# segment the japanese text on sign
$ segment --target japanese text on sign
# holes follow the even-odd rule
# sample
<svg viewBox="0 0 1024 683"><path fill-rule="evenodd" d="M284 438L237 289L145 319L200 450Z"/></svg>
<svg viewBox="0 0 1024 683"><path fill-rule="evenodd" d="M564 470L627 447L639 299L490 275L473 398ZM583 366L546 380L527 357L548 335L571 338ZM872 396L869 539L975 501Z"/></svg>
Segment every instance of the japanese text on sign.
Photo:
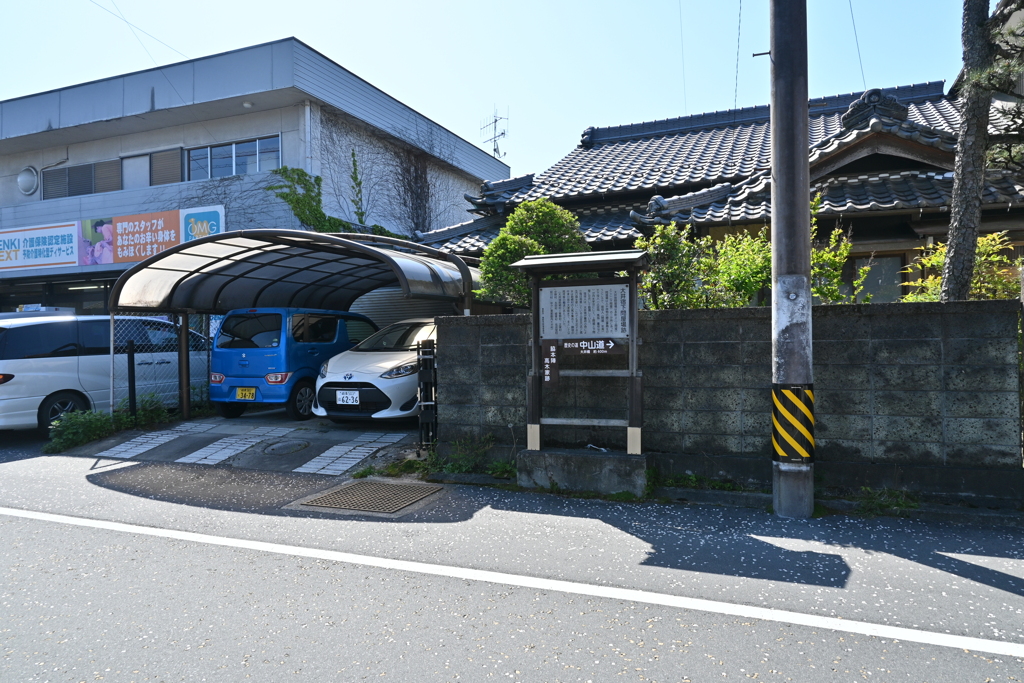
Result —
<svg viewBox="0 0 1024 683"><path fill-rule="evenodd" d="M625 339L629 337L629 286L625 284L552 287L541 287L540 292L539 314L540 318L541 339L592 339L606 337Z"/></svg>
<svg viewBox="0 0 1024 683"><path fill-rule="evenodd" d="M557 361L558 351L558 347L557 340L542 340L541 344L542 352L542 370L543 376L542 381L550 386L557 385L559 378L559 373Z"/></svg>
<svg viewBox="0 0 1024 683"><path fill-rule="evenodd" d="M64 224L34 227L0 232L0 270L34 267L75 265L78 257L78 222Z"/></svg>
<svg viewBox="0 0 1024 683"><path fill-rule="evenodd" d="M576 340L563 340L562 345L562 351L567 355L615 355L626 354L628 347L628 340L616 340L608 339Z"/></svg>
<svg viewBox="0 0 1024 683"><path fill-rule="evenodd" d="M180 243L179 220L178 210L155 213L113 218L115 243L114 258L115 262L135 262L154 255Z"/></svg>

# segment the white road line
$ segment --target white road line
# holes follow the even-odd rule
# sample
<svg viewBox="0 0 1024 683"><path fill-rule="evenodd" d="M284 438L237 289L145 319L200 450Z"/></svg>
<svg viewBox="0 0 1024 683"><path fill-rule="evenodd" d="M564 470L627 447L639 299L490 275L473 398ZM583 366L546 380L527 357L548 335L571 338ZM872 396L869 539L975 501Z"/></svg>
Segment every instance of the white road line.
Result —
<svg viewBox="0 0 1024 683"><path fill-rule="evenodd" d="M300 473L312 473L334 475L343 474L351 469L361 461L383 447L396 443L406 436L405 434L390 434L371 432L362 434L347 442L333 446L293 471Z"/></svg>
<svg viewBox="0 0 1024 683"><path fill-rule="evenodd" d="M223 537L204 534L0 507L0 515L220 546L332 561L430 575L617 600L636 602L783 623L889 639L1024 658L1024 644L975 638L812 615L795 612L605 586L601 586L488 571L366 556L334 551Z"/></svg>

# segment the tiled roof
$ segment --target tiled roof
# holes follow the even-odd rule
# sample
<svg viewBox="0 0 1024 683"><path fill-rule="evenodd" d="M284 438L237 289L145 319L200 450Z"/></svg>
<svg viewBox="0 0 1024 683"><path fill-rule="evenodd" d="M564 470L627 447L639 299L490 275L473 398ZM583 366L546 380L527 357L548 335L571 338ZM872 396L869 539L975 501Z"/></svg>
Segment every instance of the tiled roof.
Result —
<svg viewBox="0 0 1024 683"><path fill-rule="evenodd" d="M464 255L479 255L498 234L505 221L505 215L485 217L440 230L420 234L421 241L425 244L444 251ZM578 216L581 232L587 242L594 246L624 240L631 240L641 235L640 230L630 221L630 207L613 207L606 209L591 210Z"/></svg>
<svg viewBox="0 0 1024 683"><path fill-rule="evenodd" d="M735 182L771 166L769 107L761 106L645 123L586 130L582 143L548 170L511 192L504 186L499 191L482 188L481 196L470 199L480 212L493 211L498 204L506 210L523 201L547 197L558 203L623 192L645 192L666 194L723 182ZM882 94L896 97L907 110L907 120L950 135L958 129L960 118L957 103L943 95L943 82L935 82L881 90ZM843 130L842 115L865 93L853 93L810 100L809 141L812 148ZM997 132L1004 119L998 108L993 106L991 130Z"/></svg>
<svg viewBox="0 0 1024 683"><path fill-rule="evenodd" d="M861 127L843 131L821 141L811 148L809 162L812 167L819 161L846 147L853 145L872 134L881 132L891 134L906 140L933 147L945 152L954 153L958 137L951 132L908 120L902 121L880 118L871 118Z"/></svg>
<svg viewBox="0 0 1024 683"><path fill-rule="evenodd" d="M552 167L512 192L503 186L500 191L483 188L481 196L472 200L480 211L493 210L496 204L512 205L546 196L557 202L623 192L641 192L662 193L747 178L771 164L769 107L761 106L645 123L586 130L583 143ZM909 121L946 133L954 133L960 123L957 105L943 96L943 82L936 82L880 90L883 94L896 97L906 108ZM810 100L809 139L812 147L842 131L842 116L864 93L853 93Z"/></svg>
<svg viewBox="0 0 1024 683"><path fill-rule="evenodd" d="M503 209L506 202L519 191L532 185L534 180L534 174L529 174L499 181L486 181L481 188L481 197L476 197L468 194L464 195L468 201L479 209L483 210L488 213L495 211L500 213Z"/></svg>
<svg viewBox="0 0 1024 683"><path fill-rule="evenodd" d="M482 253L484 249L497 235L505 223L506 215L489 215L449 227L424 233L417 232L417 236L422 243L441 250L462 255L476 255Z"/></svg>
<svg viewBox="0 0 1024 683"><path fill-rule="evenodd" d="M837 215L877 211L928 209L950 206L954 174L923 171L898 172L824 178L811 186L810 195L822 194L822 204L818 215ZM763 172L734 188L728 196L702 205L679 211L661 210L645 215L634 213L633 217L641 225L667 224L672 221L708 225L734 223L768 222L771 214L771 180L769 172ZM995 207L1024 206L1024 181L1010 174L996 171L988 173L983 194L983 205L987 208Z"/></svg>

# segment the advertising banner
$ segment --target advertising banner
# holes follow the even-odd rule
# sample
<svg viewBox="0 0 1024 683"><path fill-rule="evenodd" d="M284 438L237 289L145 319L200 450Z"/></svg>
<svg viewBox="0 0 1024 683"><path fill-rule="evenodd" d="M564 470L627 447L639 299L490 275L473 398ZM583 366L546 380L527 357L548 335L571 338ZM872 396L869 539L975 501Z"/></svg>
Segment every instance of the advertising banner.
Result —
<svg viewBox="0 0 1024 683"><path fill-rule="evenodd" d="M114 262L119 263L141 261L180 243L179 222L179 211L169 211L113 218Z"/></svg>
<svg viewBox="0 0 1024 683"><path fill-rule="evenodd" d="M80 236L79 222L70 222L0 231L0 272L31 268L72 266L78 263L79 240Z"/></svg>
<svg viewBox="0 0 1024 683"><path fill-rule="evenodd" d="M209 206L181 211L181 227L182 243L192 241L206 236L224 233L224 211L223 206Z"/></svg>
<svg viewBox="0 0 1024 683"><path fill-rule="evenodd" d="M34 268L75 266L98 266L142 261L173 246L209 235L225 233L223 205L188 209L96 218L0 231L0 272Z"/></svg>

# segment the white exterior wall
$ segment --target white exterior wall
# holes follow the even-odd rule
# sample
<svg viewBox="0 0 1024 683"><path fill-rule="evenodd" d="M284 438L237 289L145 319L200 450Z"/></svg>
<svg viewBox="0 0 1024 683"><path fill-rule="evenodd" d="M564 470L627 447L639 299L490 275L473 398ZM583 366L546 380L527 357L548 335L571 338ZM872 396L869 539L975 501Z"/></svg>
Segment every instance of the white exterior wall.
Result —
<svg viewBox="0 0 1024 683"><path fill-rule="evenodd" d="M0 156L0 207L5 207L43 201L41 189L31 196L22 195L17 186L17 174L28 165L40 170L66 159L60 166L72 166L145 154L177 148L191 148L281 134L282 165L303 166L305 161L304 128L304 106L297 106L175 126L162 129L100 139L64 146Z"/></svg>
<svg viewBox="0 0 1024 683"><path fill-rule="evenodd" d="M464 221L469 205L463 194L479 191L479 180L438 160L451 154L452 150L440 149L436 139L424 131L418 149L379 130L373 129L333 108L315 106L312 111L313 146L318 151L311 165L323 179L323 202L326 213L351 222L358 222L352 201L352 150L356 153L360 178L362 182L366 225L380 225L398 234L412 235L414 229L425 231ZM431 224L426 228L416 225L409 209L409 189L400 186L410 178L403 171L418 153L425 167L424 179L429 188L424 191L427 204L426 218ZM421 150L431 150L432 154L424 155Z"/></svg>

